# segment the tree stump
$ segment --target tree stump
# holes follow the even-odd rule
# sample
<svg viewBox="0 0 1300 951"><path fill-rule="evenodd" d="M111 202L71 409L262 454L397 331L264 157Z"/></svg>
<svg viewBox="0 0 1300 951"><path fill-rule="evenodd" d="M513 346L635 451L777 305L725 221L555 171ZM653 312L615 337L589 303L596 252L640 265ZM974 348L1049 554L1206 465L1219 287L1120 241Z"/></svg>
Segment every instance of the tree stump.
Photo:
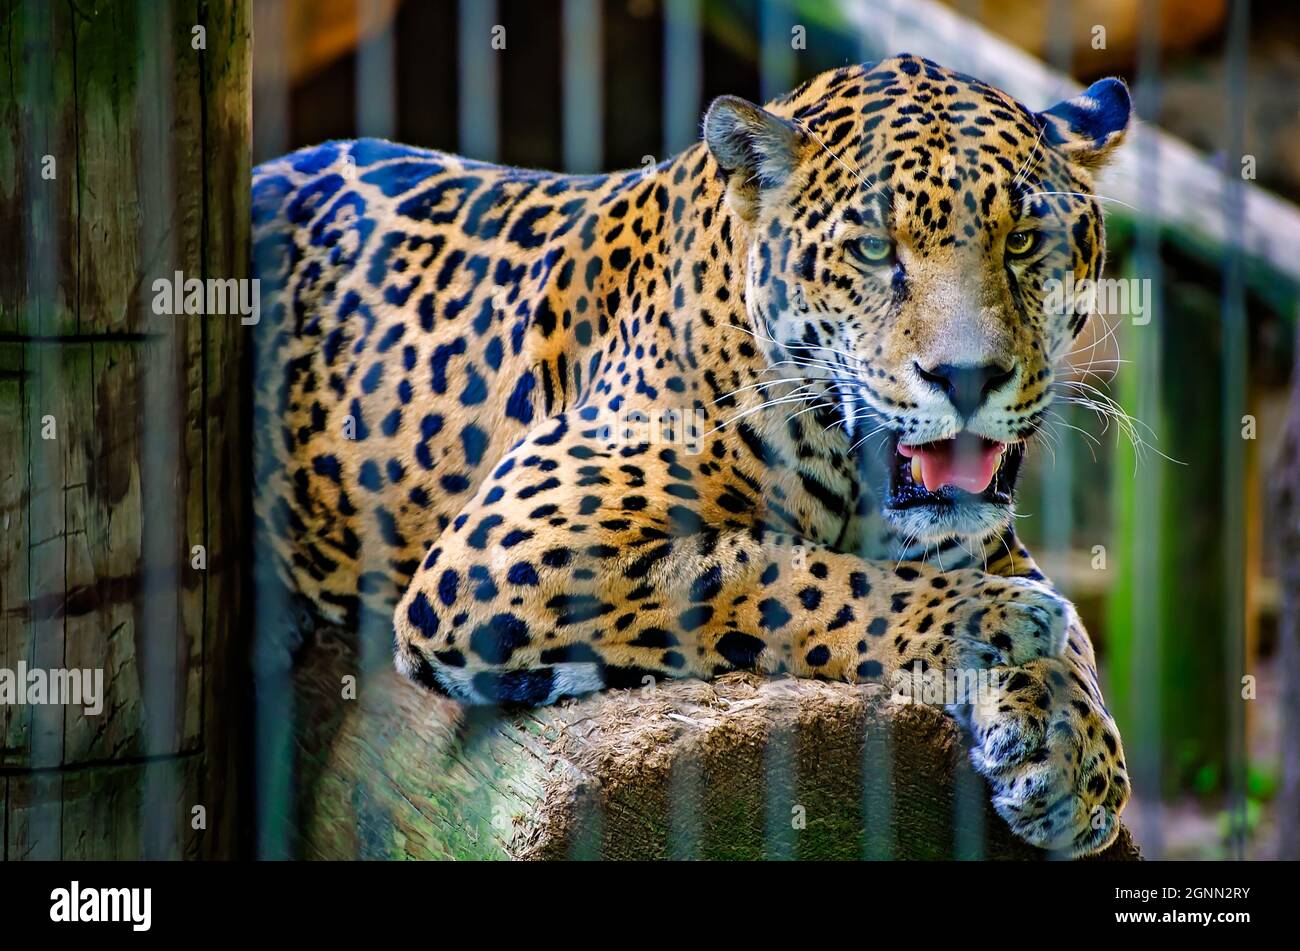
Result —
<svg viewBox="0 0 1300 951"><path fill-rule="evenodd" d="M677 681L637 690L612 691L568 704L513 713L465 708L382 670L362 677L356 700L340 700L347 674L356 672L349 649L329 633L322 633L298 674L300 854L308 858L842 859L1045 858L1049 855L1016 840L988 804L989 790L969 769L958 726L938 708L892 703L884 688L730 674L713 682ZM1101 858L1133 860L1141 857L1126 829Z"/></svg>

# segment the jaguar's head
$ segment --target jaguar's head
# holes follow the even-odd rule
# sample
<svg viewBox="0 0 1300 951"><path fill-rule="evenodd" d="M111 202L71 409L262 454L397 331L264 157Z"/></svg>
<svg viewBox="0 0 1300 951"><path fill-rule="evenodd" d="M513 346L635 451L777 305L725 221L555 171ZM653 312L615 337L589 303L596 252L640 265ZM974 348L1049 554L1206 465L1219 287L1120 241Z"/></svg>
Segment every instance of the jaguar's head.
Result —
<svg viewBox="0 0 1300 951"><path fill-rule="evenodd" d="M1078 282L1098 276L1104 257L1104 234L1091 176L1124 137L1131 115L1129 92L1120 80L1101 80L1078 96L1035 114L995 87L906 54L875 64L827 72L765 108L729 96L714 102L705 119L705 142L727 180L727 201L748 244L746 309L774 370L837 401L852 439L865 441L883 461L882 512L897 532L928 542L957 537L985 537L1008 522L1025 442L1041 428L1051 400L1055 362L1067 352L1088 318L1087 300L1068 293Z"/></svg>

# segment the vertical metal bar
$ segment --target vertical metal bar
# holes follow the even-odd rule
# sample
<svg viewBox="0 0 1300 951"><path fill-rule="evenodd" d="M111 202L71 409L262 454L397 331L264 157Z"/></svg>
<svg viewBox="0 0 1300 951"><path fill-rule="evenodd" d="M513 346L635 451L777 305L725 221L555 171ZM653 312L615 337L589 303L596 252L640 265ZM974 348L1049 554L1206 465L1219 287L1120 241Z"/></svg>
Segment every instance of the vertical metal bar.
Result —
<svg viewBox="0 0 1300 951"><path fill-rule="evenodd" d="M1071 404L1061 401L1053 409L1060 416L1058 430L1062 434L1050 456L1044 459L1041 453L1038 459L1042 481L1041 536L1043 551L1059 558L1068 568L1072 544L1073 506L1073 482L1075 461L1073 431L1069 429ZM1066 78L1071 74L1073 33L1069 28L1072 14L1068 0L1050 0L1045 38L1049 64ZM1069 571L1053 579L1062 593L1069 597Z"/></svg>
<svg viewBox="0 0 1300 951"><path fill-rule="evenodd" d="M494 27L500 27L497 0L460 0L458 45L459 63L459 152L483 161L496 161L499 156L499 79L498 56L504 51L494 48ZM498 35L504 36L504 28Z"/></svg>
<svg viewBox="0 0 1300 951"><path fill-rule="evenodd" d="M357 60L355 101L357 135L389 139L395 136L396 123L394 19L397 7L388 0L357 0L361 40ZM392 669L393 633L391 612L369 610L358 591L359 607L356 617L358 654L357 667L358 696L363 696L374 682ZM387 577L390 572L384 544L373 519L366 519L359 524L358 577ZM360 703L353 703L356 730L365 743L381 757L390 746L389 734L383 731ZM372 851L376 844L363 839L358 858L366 859L380 857Z"/></svg>
<svg viewBox="0 0 1300 951"><path fill-rule="evenodd" d="M762 100L766 102L793 88L796 73L795 52L791 42L794 23L793 13L788 0L760 0L760 85Z"/></svg>
<svg viewBox="0 0 1300 951"><path fill-rule="evenodd" d="M394 93L395 61L394 21L397 7L389 0L357 0L357 13L360 39L356 61L356 133L358 137L393 138L397 127L396 105Z"/></svg>
<svg viewBox="0 0 1300 951"><path fill-rule="evenodd" d="M1073 485L1076 461L1072 436L1077 435L1069 428L1072 405L1063 401L1053 405L1061 438L1054 440L1054 447L1050 454L1040 453L1037 458L1042 492L1038 519L1042 553L1060 565L1062 570L1052 573L1054 586L1068 598L1072 594L1070 577L1073 521ZM1071 7L1067 0L1051 0L1048 10L1045 43L1048 62L1064 80L1065 89L1060 90L1062 98L1070 94L1072 55ZM973 44L964 58L966 69L977 76L980 71L978 44ZM958 824L958 842L960 846L963 835L963 824ZM968 796L973 791L966 785Z"/></svg>
<svg viewBox="0 0 1300 951"><path fill-rule="evenodd" d="M389 0L357 0L357 23L360 39L356 55L356 135L390 140L396 135L395 52L394 24L397 6ZM369 611L361 595L356 615L357 669L357 690L363 696L377 677L393 670L393 623L389 612ZM386 577L391 570L386 562L385 549L373 521L367 520L359 527L360 545L357 555L359 578ZM356 731L379 756L391 745L388 738L360 704L355 704ZM360 859L375 857L368 851L373 842L362 842Z"/></svg>
<svg viewBox="0 0 1300 951"><path fill-rule="evenodd" d="M1248 411L1246 386L1247 338L1243 253L1244 193L1240 162L1244 151L1245 63L1249 18L1248 0L1233 0L1228 39L1227 73L1228 117L1223 153L1225 238L1222 314L1223 360L1222 453L1223 479L1222 520L1223 532L1225 675L1226 706L1228 715L1227 784L1230 851L1235 859L1244 859L1246 828L1246 766L1245 719L1240 687L1246 664L1245 623L1245 444L1241 437L1242 416Z"/></svg>
<svg viewBox="0 0 1300 951"><path fill-rule="evenodd" d="M859 62L865 63L879 60L886 55L881 38L871 27L869 18L863 18L858 27L857 33ZM873 3L873 12L877 4Z"/></svg>
<svg viewBox="0 0 1300 951"><path fill-rule="evenodd" d="M1130 747L1131 778L1135 794L1141 797L1143 809L1136 816L1137 831L1145 851L1155 859L1163 853L1163 710L1164 628L1161 526L1163 475L1160 465L1138 461L1134 475L1132 615L1133 661L1129 694L1133 699L1134 735ZM1139 128L1135 145L1142 207L1138 213L1135 249L1124 277L1132 281L1148 279L1154 291L1149 324L1136 326L1123 315L1133 361L1129 370L1135 395L1134 414L1152 428L1158 440L1163 433L1161 331L1163 323L1163 302L1158 217L1161 165L1158 142ZM1135 108L1138 116L1158 114L1159 86L1158 0L1143 0Z"/></svg>
<svg viewBox="0 0 1300 951"><path fill-rule="evenodd" d="M666 0L664 7L662 77L662 154L657 157L661 161L689 147L698 140L701 109L702 72L700 26L700 0ZM671 778L669 814L668 855L674 859L699 858L703 849L701 815L705 807L701 792L703 779L699 761L691 756L675 764Z"/></svg>
<svg viewBox="0 0 1300 951"><path fill-rule="evenodd" d="M987 831L985 823L985 804L988 797L988 786L974 770L968 758L964 756L958 759L954 774L954 836L953 849L954 859L965 861L980 861L984 859Z"/></svg>
<svg viewBox="0 0 1300 951"><path fill-rule="evenodd" d="M702 65L700 31L700 0L666 0L664 10L663 109L663 158L677 154L692 145L699 137L701 114Z"/></svg>
<svg viewBox="0 0 1300 951"><path fill-rule="evenodd" d="M388 0L358 0L358 24L361 29L361 41L358 53L355 109L358 136L392 138L396 125L394 16L397 8ZM377 672L386 672L391 666L393 633L390 615L361 608L357 616L357 640L359 651L358 689L364 690L367 680ZM389 572L385 546L379 537L375 521L367 518L358 527L359 538L358 565L359 577L386 576ZM362 723L360 728L369 742L378 742L375 733L367 729L369 723Z"/></svg>
<svg viewBox="0 0 1300 951"><path fill-rule="evenodd" d="M1068 83L1071 73L1073 47L1076 37L1072 22L1073 9L1075 5L1068 0L1050 0L1047 4L1047 14L1043 36L1044 60L1057 71Z"/></svg>
<svg viewBox="0 0 1300 951"><path fill-rule="evenodd" d="M599 0L564 0L562 12L563 52L562 58L563 124L563 153L565 170L575 173L594 173L601 169L603 158L602 12Z"/></svg>
<svg viewBox="0 0 1300 951"><path fill-rule="evenodd" d="M957 765L954 774L953 830L953 855L958 860L979 861L985 858L987 830L985 820L985 810L988 796L987 785L975 772L968 757L963 756ZM1050 498L1053 491L1059 492L1064 472L1066 504L1068 508L1068 456L1064 457L1067 468L1058 467L1061 451L1058 447L1050 464L1042 458L1038 459L1043 486L1044 508L1051 508L1050 502L1060 506L1060 498ZM954 66L975 73L978 68L978 43L973 42L961 51L960 61ZM981 15L977 5L967 1L965 7L976 6L974 10L964 10L978 22ZM1027 159L1026 175L1031 173L1036 156L1032 154ZM966 218L966 209L961 209L957 214ZM958 671L958 684L965 672ZM954 232L959 223L954 221ZM1068 67L1068 50L1065 59ZM1063 438L1060 443L1069 442Z"/></svg>
<svg viewBox="0 0 1300 951"><path fill-rule="evenodd" d="M797 761L794 736L786 730L775 728L768 734L764 761L765 783L765 857L772 859L792 859L795 854L795 829L792 822L797 784ZM792 10L786 0L760 0L759 20L760 76L761 99L766 102L793 88L795 72L794 51L791 41L794 22Z"/></svg>
<svg viewBox="0 0 1300 951"><path fill-rule="evenodd" d="M890 719L886 714L879 718L880 728L872 731L872 723L869 719L863 745L862 822L863 826L862 857L868 860L888 861L892 858L895 838L892 777L893 765L891 732L888 726Z"/></svg>
<svg viewBox="0 0 1300 951"><path fill-rule="evenodd" d="M186 317L154 318L149 311L149 296L141 295L142 322L158 334L144 352L141 497L153 501L142 508L141 594L142 684L146 752L154 757L171 752L178 732L176 643L181 616L178 601L181 534L178 530L176 491L179 459L183 458L178 438L182 423L178 406L177 327ZM174 155L170 130L175 106L172 101L174 24L170 5L153 10L140 5L140 48L143 59L136 99L141 141L138 189L141 206L141 260L179 261L175 240L167 225L175 218ZM178 857L173 805L178 801L175 762L157 759L146 764L141 802L142 856L153 859Z"/></svg>
<svg viewBox="0 0 1300 951"><path fill-rule="evenodd" d="M701 767L698 759L693 756L679 758L672 766L669 789L669 823L667 857L673 860L685 860L700 858L702 829L701 816L703 805L701 798Z"/></svg>
<svg viewBox="0 0 1300 951"><path fill-rule="evenodd" d="M600 796L586 796L581 799L575 807L579 816L576 831L572 834L566 857L569 861L594 861L602 858L605 839L605 811Z"/></svg>
<svg viewBox="0 0 1300 951"><path fill-rule="evenodd" d="M1070 556L1073 551L1073 486L1076 458L1072 437L1076 435L1072 429L1074 413L1069 403L1059 403L1053 411L1058 415L1060 439L1056 441L1051 455L1047 458L1039 457L1040 473L1042 479L1041 534L1043 550L1068 570L1053 577L1054 584L1066 597L1070 596Z"/></svg>
<svg viewBox="0 0 1300 951"><path fill-rule="evenodd" d="M256 105L253 126L253 162L258 163L283 154L287 149L289 138L289 89L288 62L285 54L286 32L284 4L274 2L258 2L253 4L253 97Z"/></svg>
<svg viewBox="0 0 1300 951"><path fill-rule="evenodd" d="M663 12L663 139L661 161L690 147L699 137L703 75L699 34L699 0L665 0ZM701 764L692 756L673 767L668 818L668 856L674 859L697 859L702 853L703 803Z"/></svg>
<svg viewBox="0 0 1300 951"><path fill-rule="evenodd" d="M796 740L791 727L774 725L768 732L764 754L765 792L765 813L764 858L771 860L789 860L796 857L796 828L794 824L794 807L802 805L796 801L797 771Z"/></svg>
<svg viewBox="0 0 1300 951"><path fill-rule="evenodd" d="M898 14L897 6L907 0L857 0L857 10L850 16L858 25L858 40L859 58L864 62L876 61L903 51L898 49L896 42ZM922 52L917 49L910 52Z"/></svg>
<svg viewBox="0 0 1300 951"><path fill-rule="evenodd" d="M945 62L944 64L976 76L982 75L984 45L982 41L983 35L982 31L977 31L971 36L971 41L958 50L953 50L954 54L959 54L960 62ZM958 0L957 7L958 11L969 18L974 22L982 24L984 0ZM1058 31L1069 37L1069 29Z"/></svg>
<svg viewBox="0 0 1300 951"><path fill-rule="evenodd" d="M57 333L58 280L61 252L67 245L59 239L69 225L60 215L57 192L41 179L42 155L55 155L60 175L78 174L72 146L52 119L59 114L56 99L56 18L50 4L26 4L22 55L26 64L27 101L20 113L27 153L19 156L28 202L30 227L25 245L28 288L25 313L19 316L19 330L28 338L24 353L26 421L26 452L28 503L28 605L53 601L66 593L60 538L38 537L38 530L53 530L64 523L60 442L42 440L43 416L54 411L40 404L42 395L61 392L61 354L58 347L34 341L45 333ZM61 776L53 769L29 774L34 804L29 816L25 859L54 860L62 858ZM64 709L56 705L38 704L27 707L29 765L37 769L60 766L63 755ZM27 656L13 658L36 670L63 667L67 625L57 612L33 612L28 622ZM24 717L23 706L13 712L15 718ZM55 420L66 431L66 420Z"/></svg>
<svg viewBox="0 0 1300 951"><path fill-rule="evenodd" d="M254 724L256 855L264 859L281 859L290 857L292 785L293 727L295 711L291 681L283 653L292 636L288 593L278 578L266 525L256 524L253 551L255 616L254 645L255 709ZM283 154L288 148L289 106L284 7L278 3L254 3L254 97L257 104L253 129L254 159L261 161ZM255 459L270 454L276 431L269 413L254 430ZM271 332L254 335L254 361L263 366L270 358ZM279 268L254 266L254 272L276 273ZM262 288L263 299L269 299L275 291L265 283Z"/></svg>

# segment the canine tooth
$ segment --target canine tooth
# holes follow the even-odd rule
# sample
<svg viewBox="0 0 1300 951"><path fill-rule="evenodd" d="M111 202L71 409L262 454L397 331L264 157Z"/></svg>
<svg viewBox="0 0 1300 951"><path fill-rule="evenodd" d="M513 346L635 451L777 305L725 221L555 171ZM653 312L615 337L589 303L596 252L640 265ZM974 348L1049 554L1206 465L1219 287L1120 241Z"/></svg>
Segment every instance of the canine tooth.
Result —
<svg viewBox="0 0 1300 951"><path fill-rule="evenodd" d="M923 477L920 457L913 455L910 460L910 472L913 481L919 485L923 483Z"/></svg>

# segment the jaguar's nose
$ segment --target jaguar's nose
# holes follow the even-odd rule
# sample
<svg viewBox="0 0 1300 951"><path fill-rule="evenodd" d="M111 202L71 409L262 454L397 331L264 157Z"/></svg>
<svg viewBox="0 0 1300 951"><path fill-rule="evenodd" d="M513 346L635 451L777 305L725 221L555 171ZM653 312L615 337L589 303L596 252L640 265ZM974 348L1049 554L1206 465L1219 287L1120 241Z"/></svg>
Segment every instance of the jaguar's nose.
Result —
<svg viewBox="0 0 1300 951"><path fill-rule="evenodd" d="M1014 373L1014 365L1009 368L997 363L959 365L946 363L937 364L929 369L924 368L918 363L915 367L922 379L946 395L962 419L969 419L980 408L990 395L1011 380Z"/></svg>

